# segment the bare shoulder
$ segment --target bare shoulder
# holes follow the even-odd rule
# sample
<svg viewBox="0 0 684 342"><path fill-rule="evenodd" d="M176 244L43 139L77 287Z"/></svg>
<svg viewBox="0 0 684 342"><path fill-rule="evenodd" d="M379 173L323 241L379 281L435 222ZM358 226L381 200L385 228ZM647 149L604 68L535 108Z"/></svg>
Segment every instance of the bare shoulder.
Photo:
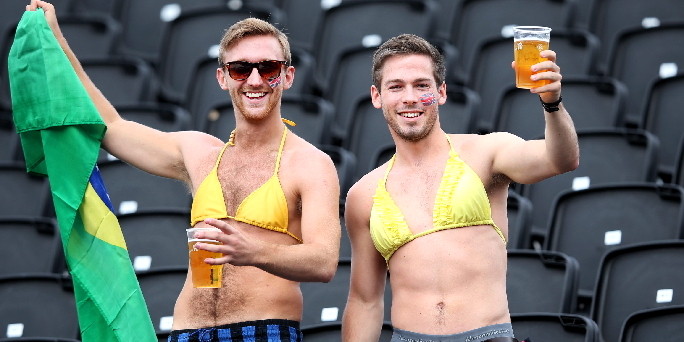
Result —
<svg viewBox="0 0 684 342"><path fill-rule="evenodd" d="M346 196L345 203L345 213L359 215L362 217L369 217L373 202L373 198L379 182L384 175L387 164L387 162L365 175L352 186L350 188Z"/></svg>

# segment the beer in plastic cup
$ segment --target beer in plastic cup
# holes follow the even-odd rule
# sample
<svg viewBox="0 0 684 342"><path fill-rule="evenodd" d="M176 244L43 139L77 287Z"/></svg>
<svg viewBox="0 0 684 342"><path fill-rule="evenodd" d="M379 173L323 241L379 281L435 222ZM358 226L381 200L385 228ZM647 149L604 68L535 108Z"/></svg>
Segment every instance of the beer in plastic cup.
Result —
<svg viewBox="0 0 684 342"><path fill-rule="evenodd" d="M516 87L526 89L536 88L551 83L547 80L531 81L530 76L534 74L531 70L531 66L547 59L540 57L540 52L549 49L549 42L551 29L547 27L535 26L517 26L513 28L514 38L514 53L516 81Z"/></svg>
<svg viewBox="0 0 684 342"><path fill-rule="evenodd" d="M207 258L218 258L222 256L222 254L193 248L197 242L212 244L221 244L217 241L208 239L195 239L193 234L197 231L203 230L220 231L216 228L191 228L185 230L187 231L189 255L193 286L196 288L220 288L222 285L222 273L223 265L213 265L203 262Z"/></svg>

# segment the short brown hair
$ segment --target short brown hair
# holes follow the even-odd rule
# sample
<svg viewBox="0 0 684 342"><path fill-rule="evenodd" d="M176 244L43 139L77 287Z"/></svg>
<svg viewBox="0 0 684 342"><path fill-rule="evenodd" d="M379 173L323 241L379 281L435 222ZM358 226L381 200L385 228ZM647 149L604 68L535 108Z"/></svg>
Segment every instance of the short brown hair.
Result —
<svg viewBox="0 0 684 342"><path fill-rule="evenodd" d="M380 92L382 79L382 69L386 60L390 57L400 55L423 55L427 56L432 60L433 68L433 75L438 86L445 82L446 72L445 67L444 58L437 48L421 37L411 34L402 34L388 40L379 47L375 52L373 56L372 69L372 82Z"/></svg>
<svg viewBox="0 0 684 342"><path fill-rule="evenodd" d="M291 51L287 36L277 28L271 24L263 20L255 18L246 18L230 26L225 32L220 42L218 61L221 66L224 62L223 59L223 54L243 38L251 36L258 36L263 35L272 36L276 38L280 44L283 55L288 66L292 63Z"/></svg>

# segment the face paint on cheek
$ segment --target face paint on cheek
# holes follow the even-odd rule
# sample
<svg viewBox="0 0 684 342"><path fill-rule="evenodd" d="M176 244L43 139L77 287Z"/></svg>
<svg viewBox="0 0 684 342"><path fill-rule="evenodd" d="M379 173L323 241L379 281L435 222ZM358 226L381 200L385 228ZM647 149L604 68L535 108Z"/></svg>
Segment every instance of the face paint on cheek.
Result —
<svg viewBox="0 0 684 342"><path fill-rule="evenodd" d="M436 97L434 93L426 93L420 96L420 100L423 105L423 106L427 106L434 105L437 101Z"/></svg>
<svg viewBox="0 0 684 342"><path fill-rule="evenodd" d="M282 76L279 76L273 79L268 82L270 87L273 88L274 88L281 84L282 80Z"/></svg>

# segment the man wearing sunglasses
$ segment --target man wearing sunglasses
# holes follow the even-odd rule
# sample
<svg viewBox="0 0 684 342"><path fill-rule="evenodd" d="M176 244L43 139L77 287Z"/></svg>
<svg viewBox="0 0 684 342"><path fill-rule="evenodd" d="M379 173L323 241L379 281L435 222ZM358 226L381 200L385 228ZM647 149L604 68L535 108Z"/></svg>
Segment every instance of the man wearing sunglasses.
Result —
<svg viewBox="0 0 684 342"><path fill-rule="evenodd" d="M231 26L221 39L219 63L216 73L219 86L230 94L235 111L236 126L228 143L201 132L190 131L166 133L123 119L89 79L60 31L53 6L45 2L32 0L27 10L43 9L53 31L108 127L102 144L108 152L131 165L153 174L186 182L193 195L191 227L216 227L216 231L195 234L195 238L219 240L221 245L198 244L194 247L221 253L221 258L205 259L206 263L223 265L222 288L193 288L190 273L175 304L171 341L194 341L203 335L212 337L201 341L302 341L299 326L302 314L302 296L298 282L329 282L335 274L338 259L340 235L339 210L339 183L333 162L327 155L288 130L280 114L282 92L292 86L295 73L286 36L269 23L251 17Z"/></svg>
<svg viewBox="0 0 684 342"><path fill-rule="evenodd" d="M510 319L506 291L507 194L510 182L533 183L576 168L579 162L579 151L576 133L570 116L561 103L561 76L554 51L540 52L546 61L532 66L540 72L534 76L549 83L530 91L542 101L539 120L546 121L546 139L526 141L512 134L500 132L485 135L469 134L446 134L439 125L439 106L446 102L446 92L444 59L435 47L422 38L412 35L400 35L387 41L376 50L373 59L371 94L373 105L382 111L396 146L396 154L387 162L361 178L349 191L346 199L345 220L353 251L350 292L343 319L343 340L347 342L378 341L383 318L383 296L388 270L392 295L391 315L394 331L391 341L490 342L516 342Z"/></svg>

